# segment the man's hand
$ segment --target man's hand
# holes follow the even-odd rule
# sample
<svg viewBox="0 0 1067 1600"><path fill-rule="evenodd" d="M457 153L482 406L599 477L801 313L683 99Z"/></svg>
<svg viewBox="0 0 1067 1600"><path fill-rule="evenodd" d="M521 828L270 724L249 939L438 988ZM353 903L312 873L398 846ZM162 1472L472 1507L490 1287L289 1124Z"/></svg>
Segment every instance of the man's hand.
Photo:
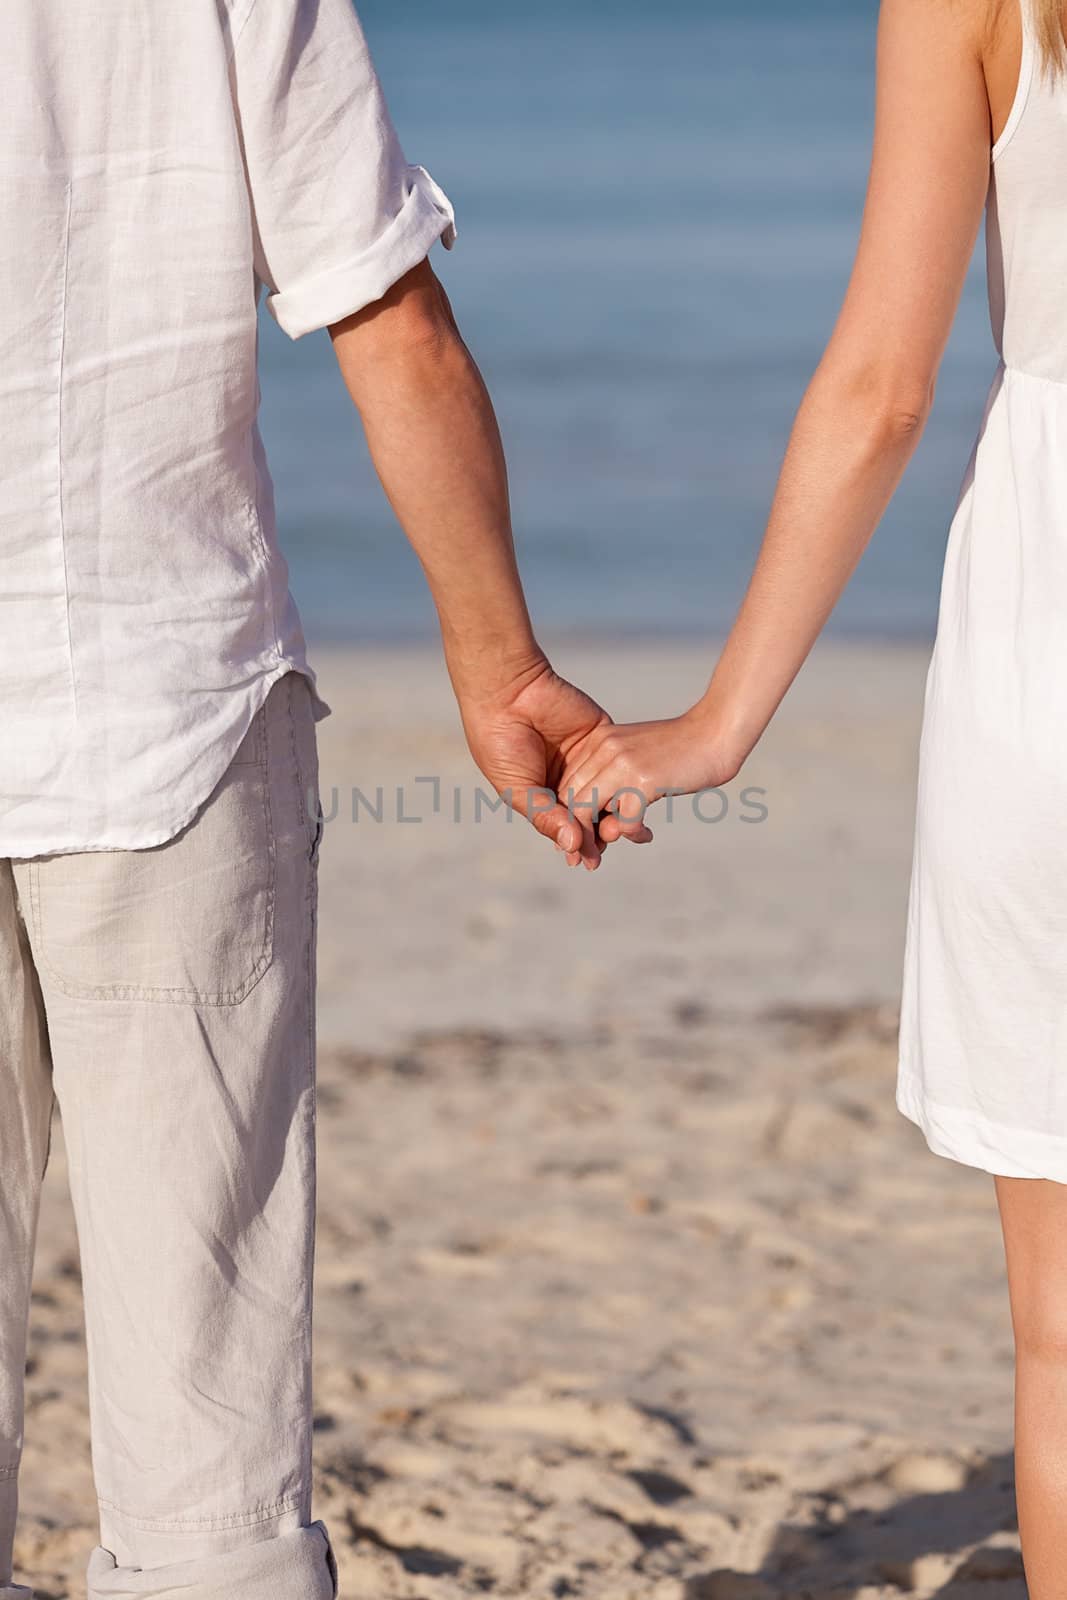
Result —
<svg viewBox="0 0 1067 1600"><path fill-rule="evenodd" d="M461 713L471 752L484 775L499 793L565 854L569 865L597 869L607 840L600 839L591 811L568 807L562 777L579 751L590 748L597 735L613 727L609 715L587 695L556 675L546 660L503 693L486 700L461 695ZM641 824L627 829L626 837L639 844L651 840L651 832Z"/></svg>

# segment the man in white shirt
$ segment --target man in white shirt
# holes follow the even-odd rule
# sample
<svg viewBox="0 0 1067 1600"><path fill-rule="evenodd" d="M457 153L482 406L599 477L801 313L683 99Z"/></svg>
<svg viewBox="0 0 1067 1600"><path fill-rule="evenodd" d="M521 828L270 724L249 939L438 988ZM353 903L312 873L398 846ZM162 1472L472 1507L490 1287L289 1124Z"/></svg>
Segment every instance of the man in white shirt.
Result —
<svg viewBox="0 0 1067 1600"><path fill-rule="evenodd" d="M314 723L327 709L315 689L276 537L269 477L257 428L256 316L259 294L290 336L328 327L382 481L433 589L465 729L482 769L575 865L598 865L598 835L541 792L605 713L554 675L531 630L512 551L503 457L490 404L425 255L455 235L450 204L425 171L405 162L348 0L9 0L2 64L5 133L0 155L0 677L5 732L0 748L0 1600L26 1599L12 1572L30 1272L54 1093L62 1109L82 1256L101 1537L88 1566L91 1598L183 1596L183 1600L319 1600L336 1592L330 1539L310 1511L310 1307L314 1195L314 923L319 834Z"/></svg>

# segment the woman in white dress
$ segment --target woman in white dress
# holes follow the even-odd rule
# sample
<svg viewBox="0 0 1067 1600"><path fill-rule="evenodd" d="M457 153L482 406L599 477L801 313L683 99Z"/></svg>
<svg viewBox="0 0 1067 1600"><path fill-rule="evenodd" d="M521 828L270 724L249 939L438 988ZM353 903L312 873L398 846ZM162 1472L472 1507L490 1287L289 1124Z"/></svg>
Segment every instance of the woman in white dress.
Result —
<svg viewBox="0 0 1067 1600"><path fill-rule="evenodd" d="M595 847L636 831L640 799L722 783L735 776L765 728L851 575L913 452L931 405L936 376L986 206L990 304L999 360L949 540L936 645L928 677L902 1012L898 1104L936 1152L995 1174L1006 1248L1016 1351L1016 1474L1023 1548L1031 1600L1062 1600L1067 1591L1067 54L1063 0L883 0L879 29L876 131L869 191L855 267L838 322L798 413L761 552L743 605L703 699L680 719L591 732L568 756L559 787L581 805L618 796L614 814L601 813Z"/></svg>

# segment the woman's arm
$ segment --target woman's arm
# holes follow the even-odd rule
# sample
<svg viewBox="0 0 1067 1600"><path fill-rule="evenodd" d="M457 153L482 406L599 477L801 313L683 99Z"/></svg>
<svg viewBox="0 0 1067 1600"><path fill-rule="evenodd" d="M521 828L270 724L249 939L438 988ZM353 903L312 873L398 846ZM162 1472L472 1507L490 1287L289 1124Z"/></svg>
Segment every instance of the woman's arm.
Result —
<svg viewBox="0 0 1067 1600"><path fill-rule="evenodd" d="M651 801L671 789L681 792L725 782L734 776L764 731L845 587L917 446L931 405L935 381L974 248L989 179L990 117L983 68L987 0L883 0L878 32L876 125L871 173L856 261L837 324L797 414L753 577L707 691L691 712L669 722L596 729L567 769L566 782L583 802L596 790L601 805L623 786L637 789ZM626 829L607 817L600 831L608 841Z"/></svg>

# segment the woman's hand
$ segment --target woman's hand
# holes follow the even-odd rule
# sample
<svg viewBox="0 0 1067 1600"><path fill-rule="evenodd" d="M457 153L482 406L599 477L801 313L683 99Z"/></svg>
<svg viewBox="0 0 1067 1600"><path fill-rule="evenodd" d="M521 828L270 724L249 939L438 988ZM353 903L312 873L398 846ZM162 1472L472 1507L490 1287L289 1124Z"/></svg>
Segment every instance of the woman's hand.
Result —
<svg viewBox="0 0 1067 1600"><path fill-rule="evenodd" d="M609 716L596 702L555 673L543 658L521 673L507 689L485 698L460 693L460 707L467 739L475 761L495 790L565 854L569 865L594 870L599 866L605 842L598 834L592 812L568 809L563 792L565 771L573 769L581 751L592 750L597 739L615 728ZM652 838L648 829L639 825L628 828L625 836L640 844Z"/></svg>
<svg viewBox="0 0 1067 1600"><path fill-rule="evenodd" d="M560 802L578 817L594 821L598 838L604 846L624 837L644 843L653 836L644 821L647 807L666 796L688 794L721 786L735 778L741 762L729 753L703 708L699 707L672 719L625 725L598 723L572 748L562 774L558 790Z"/></svg>

